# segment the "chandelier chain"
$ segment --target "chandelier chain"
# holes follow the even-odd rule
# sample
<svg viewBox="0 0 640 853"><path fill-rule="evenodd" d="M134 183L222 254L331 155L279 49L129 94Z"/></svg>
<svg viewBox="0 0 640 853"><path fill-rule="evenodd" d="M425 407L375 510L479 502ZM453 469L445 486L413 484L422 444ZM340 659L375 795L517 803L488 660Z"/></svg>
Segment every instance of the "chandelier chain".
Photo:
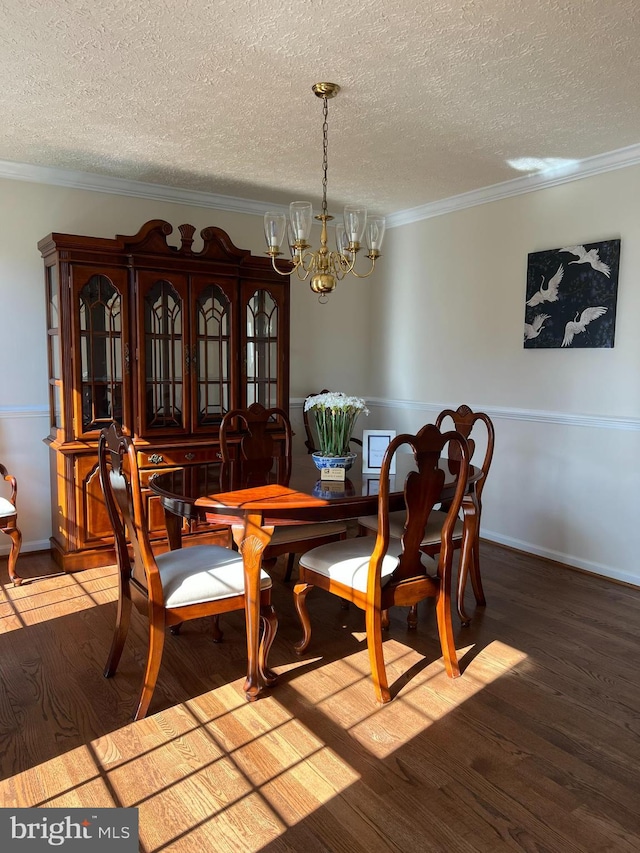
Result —
<svg viewBox="0 0 640 853"><path fill-rule="evenodd" d="M328 99L324 96L323 101L323 179L322 184L323 188L322 211L323 215L327 215L327 184L328 162Z"/></svg>

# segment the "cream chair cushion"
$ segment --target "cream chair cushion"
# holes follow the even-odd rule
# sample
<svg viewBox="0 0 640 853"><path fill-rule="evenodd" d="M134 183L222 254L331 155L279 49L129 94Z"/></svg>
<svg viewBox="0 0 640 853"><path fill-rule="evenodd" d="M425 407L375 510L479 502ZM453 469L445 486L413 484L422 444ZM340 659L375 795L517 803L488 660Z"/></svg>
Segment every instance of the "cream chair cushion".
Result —
<svg viewBox="0 0 640 853"><path fill-rule="evenodd" d="M15 506L6 498L0 497L0 517L5 517L15 515L17 511Z"/></svg>
<svg viewBox="0 0 640 853"><path fill-rule="evenodd" d="M430 515L421 546L434 545L440 541L442 527L446 519L446 513L435 509ZM389 513L389 531L392 538L399 539L403 536L406 516L405 510ZM377 514L358 518L358 523L362 526L377 533L378 521ZM463 534L463 521L457 518L454 526L453 539L461 539Z"/></svg>
<svg viewBox="0 0 640 853"><path fill-rule="evenodd" d="M171 608L218 600L244 594L244 579L242 558L238 553L230 549L214 545L197 545L163 553L157 556L156 560L163 588L165 606ZM261 590L270 588L272 584L269 575L261 570Z"/></svg>
<svg viewBox="0 0 640 853"><path fill-rule="evenodd" d="M300 563L303 567L360 592L366 592L369 561L372 553L374 540L370 537L357 537L323 545L306 552L300 559ZM401 552L401 544L397 540L392 543L383 559L381 574L381 585L386 586L398 564L398 558ZM423 554L422 563L428 573L435 574L437 567L435 561Z"/></svg>
<svg viewBox="0 0 640 853"><path fill-rule="evenodd" d="M298 542L326 536L346 534L347 529L345 524L341 522L329 522L325 523L319 522L318 523L294 525L275 527L274 532L269 544L275 545Z"/></svg>

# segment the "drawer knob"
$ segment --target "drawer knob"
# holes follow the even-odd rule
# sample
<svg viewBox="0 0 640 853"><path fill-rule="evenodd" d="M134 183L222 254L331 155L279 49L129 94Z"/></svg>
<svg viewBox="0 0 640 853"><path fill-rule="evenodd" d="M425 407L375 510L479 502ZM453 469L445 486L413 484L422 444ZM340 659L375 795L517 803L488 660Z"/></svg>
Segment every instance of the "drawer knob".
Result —
<svg viewBox="0 0 640 853"><path fill-rule="evenodd" d="M155 453L150 455L149 454L148 461L153 464L158 464L164 462L164 457L160 454Z"/></svg>
<svg viewBox="0 0 640 853"><path fill-rule="evenodd" d="M186 454L185 452L185 459L189 461L195 459L195 453L191 452L187 452Z"/></svg>

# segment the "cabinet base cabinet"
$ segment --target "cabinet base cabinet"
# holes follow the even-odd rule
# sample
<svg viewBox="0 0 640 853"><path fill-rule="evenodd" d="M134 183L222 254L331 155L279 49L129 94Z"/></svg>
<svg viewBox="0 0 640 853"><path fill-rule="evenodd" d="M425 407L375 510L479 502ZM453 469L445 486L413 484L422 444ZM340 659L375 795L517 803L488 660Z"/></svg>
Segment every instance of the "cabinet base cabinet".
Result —
<svg viewBox="0 0 640 853"><path fill-rule="evenodd" d="M52 528L51 547L54 560L61 569L70 572L115 564L115 557L112 534L99 480L97 448L90 448L80 452L71 452L51 445ZM164 512L159 497L149 489L144 489L148 524L155 550L159 553L168 549ZM183 544L216 544L230 547L233 543L228 527L216 527L184 521ZM151 459L174 461L188 455L191 460L215 459L220 451L172 447L168 452L152 451L145 445L137 454L143 465ZM144 486L155 472L171 470L176 465L158 464L154 467L141 469L141 479Z"/></svg>

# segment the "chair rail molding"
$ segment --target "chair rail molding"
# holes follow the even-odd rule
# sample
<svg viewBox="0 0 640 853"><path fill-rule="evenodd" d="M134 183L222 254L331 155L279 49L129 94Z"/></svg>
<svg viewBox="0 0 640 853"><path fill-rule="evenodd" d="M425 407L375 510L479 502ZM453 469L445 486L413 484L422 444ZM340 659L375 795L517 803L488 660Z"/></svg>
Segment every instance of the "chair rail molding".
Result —
<svg viewBox="0 0 640 853"><path fill-rule="evenodd" d="M49 418L49 410L47 406L0 406L0 419L13 419L36 418Z"/></svg>
<svg viewBox="0 0 640 853"><path fill-rule="evenodd" d="M487 406L481 403L468 403L474 411L483 411L492 418L585 427L634 431L640 431L640 418L569 413L507 407L497 407ZM392 409L430 413L438 413L444 409L451 407L451 402L439 403L366 397L367 407ZM291 398L290 404L292 408L302 408L305 398Z"/></svg>

